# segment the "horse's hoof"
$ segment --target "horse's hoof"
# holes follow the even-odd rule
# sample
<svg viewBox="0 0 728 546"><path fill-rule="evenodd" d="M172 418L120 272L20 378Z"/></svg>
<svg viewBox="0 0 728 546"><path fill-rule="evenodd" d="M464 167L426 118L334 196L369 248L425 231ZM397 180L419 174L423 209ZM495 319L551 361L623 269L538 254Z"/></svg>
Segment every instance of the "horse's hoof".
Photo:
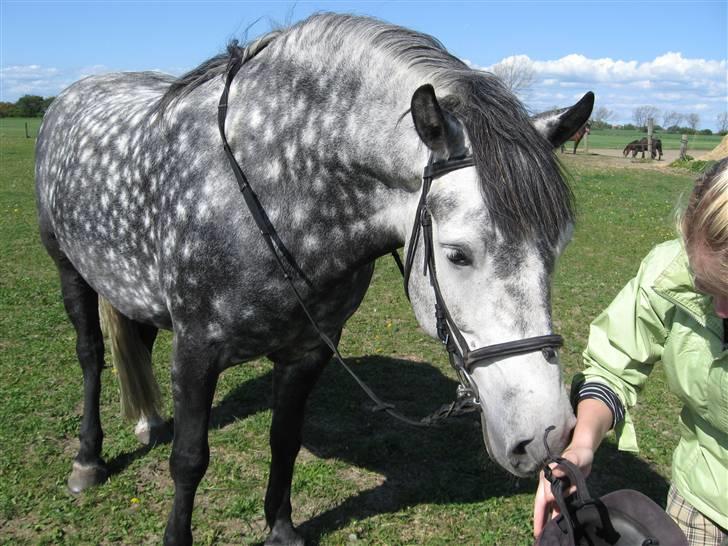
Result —
<svg viewBox="0 0 728 546"><path fill-rule="evenodd" d="M135 427L134 433L140 443L145 446L153 445L170 441L172 436L170 427L163 421L159 418L148 420L142 417Z"/></svg>
<svg viewBox="0 0 728 546"><path fill-rule="evenodd" d="M105 466L98 464L85 465L74 461L71 474L68 479L67 485L71 493L78 494L90 487L103 483L106 479L108 474Z"/></svg>
<svg viewBox="0 0 728 546"><path fill-rule="evenodd" d="M265 546L305 546L305 542L302 536L296 532L291 522L276 522L271 532L265 542Z"/></svg>

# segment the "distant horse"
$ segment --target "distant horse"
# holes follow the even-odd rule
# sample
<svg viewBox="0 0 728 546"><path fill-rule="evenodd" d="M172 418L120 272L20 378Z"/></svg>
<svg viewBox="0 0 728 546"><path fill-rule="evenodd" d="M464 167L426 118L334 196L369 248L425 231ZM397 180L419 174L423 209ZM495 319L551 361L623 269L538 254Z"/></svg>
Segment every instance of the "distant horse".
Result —
<svg viewBox="0 0 728 546"><path fill-rule="evenodd" d="M644 155L648 148L648 140L646 136L641 139L635 140L627 144L623 150L623 156L626 157L631 153L633 159L641 151L643 159ZM653 138L650 153L653 160L659 154L658 160L661 160L663 154L662 151L661 140L657 138Z"/></svg>
<svg viewBox="0 0 728 546"><path fill-rule="evenodd" d="M551 151L585 123L594 102L590 92L573 108L532 122L519 102L494 76L469 68L431 37L367 18L322 14L214 57L179 79L153 72L112 74L87 78L66 89L49 107L37 141L36 184L41 239L59 269L64 305L77 334L76 347L84 378L84 405L79 448L68 483L76 493L105 479L99 407L100 377L105 362L97 303L103 297L128 416L140 419L137 430L145 439L156 422L158 393L148 359L159 327L173 330L172 383L175 428L170 463L175 490L164 543L190 544L193 499L209 462L208 423L218 376L225 368L264 355L273 361L273 413L270 435L272 455L265 508L270 544L303 544L291 521L291 478L301 439L305 401L329 358L346 321L359 306L370 282L376 258L412 242L407 264L429 264L408 279L412 307L424 331L447 340L453 364L470 372L466 379L478 394L487 450L500 465L519 477L534 474L546 457L542 431L552 424L550 451L561 452L574 422L555 351L544 348L543 338L553 339L549 286L556 262L573 230L572 194ZM287 277L305 302L325 339L305 316ZM414 220L420 221L422 237L411 236ZM503 353L502 341L521 350Z"/></svg>
<svg viewBox="0 0 728 546"><path fill-rule="evenodd" d="M584 125L577 130L578 131L567 140L574 141L573 154L575 155L577 147L584 136L590 134L590 123L587 121ZM565 153L565 147L563 143L560 147L561 153Z"/></svg>

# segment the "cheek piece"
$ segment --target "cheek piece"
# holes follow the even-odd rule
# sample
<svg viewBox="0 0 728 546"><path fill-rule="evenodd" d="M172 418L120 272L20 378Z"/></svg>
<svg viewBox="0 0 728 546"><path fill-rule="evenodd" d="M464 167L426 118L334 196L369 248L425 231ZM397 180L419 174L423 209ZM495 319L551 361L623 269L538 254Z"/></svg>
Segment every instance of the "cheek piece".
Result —
<svg viewBox="0 0 728 546"><path fill-rule="evenodd" d="M460 382L458 389L458 399L469 405L480 406L480 394L471 374L476 366L488 364L497 359L541 350L548 362L556 358L556 350L563 345L563 338L556 334L537 336L482 347L471 351L464 337L452 317L445 303L437 278L434 256L431 216L426 204L427 197L433 180L458 169L475 166L472 155L435 162L431 154L427 165L424 169L422 189L410 238L404 267L398 260L404 279L405 293L409 299L409 282L420 233L422 233L424 244L424 253L423 274L428 276L435 296L435 312L437 335L447 350L450 363L456 372Z"/></svg>

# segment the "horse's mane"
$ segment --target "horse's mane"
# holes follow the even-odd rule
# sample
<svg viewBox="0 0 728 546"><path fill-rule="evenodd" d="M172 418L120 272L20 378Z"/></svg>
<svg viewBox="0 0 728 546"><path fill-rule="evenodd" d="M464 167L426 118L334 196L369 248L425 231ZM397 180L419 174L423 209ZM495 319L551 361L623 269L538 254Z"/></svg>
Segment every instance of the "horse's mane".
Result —
<svg viewBox="0 0 728 546"><path fill-rule="evenodd" d="M244 63L249 61L269 45L282 31L278 30L268 33L240 47L238 40L232 40L227 47L227 51L208 59L195 68L181 76L173 82L155 106L153 113L162 115L175 102L182 99L200 86L216 77L224 75L231 59L238 58Z"/></svg>
<svg viewBox="0 0 728 546"><path fill-rule="evenodd" d="M464 63L449 53L437 39L431 36L371 18L328 13L315 15L286 29L275 30L242 46L232 41L226 53L212 57L174 82L159 101L155 110L160 113L204 83L223 75L231 58L238 57L244 64L276 41L290 41L289 49L304 57L315 46L323 46L330 57L337 55L366 59L379 55L419 72L445 95L441 103L462 122L471 141L476 168L479 174L482 194L500 231L504 234L521 237L534 233L543 233L550 244L554 243L567 224L573 221L573 196L562 176L561 169L548 141L538 134L520 102L493 74L471 69Z"/></svg>

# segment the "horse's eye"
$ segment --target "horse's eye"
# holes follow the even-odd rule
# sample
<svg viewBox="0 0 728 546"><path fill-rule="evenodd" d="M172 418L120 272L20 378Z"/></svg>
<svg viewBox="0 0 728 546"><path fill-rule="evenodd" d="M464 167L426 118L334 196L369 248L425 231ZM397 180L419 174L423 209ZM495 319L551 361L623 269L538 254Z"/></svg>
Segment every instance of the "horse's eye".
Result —
<svg viewBox="0 0 728 546"><path fill-rule="evenodd" d="M542 349L542 353L545 359L550 363L558 363L558 353L555 348L548 347Z"/></svg>
<svg viewBox="0 0 728 546"><path fill-rule="evenodd" d="M457 248L445 248L445 254L448 260L454 264L458 266L466 266L471 265L471 260L467 254L461 249Z"/></svg>

